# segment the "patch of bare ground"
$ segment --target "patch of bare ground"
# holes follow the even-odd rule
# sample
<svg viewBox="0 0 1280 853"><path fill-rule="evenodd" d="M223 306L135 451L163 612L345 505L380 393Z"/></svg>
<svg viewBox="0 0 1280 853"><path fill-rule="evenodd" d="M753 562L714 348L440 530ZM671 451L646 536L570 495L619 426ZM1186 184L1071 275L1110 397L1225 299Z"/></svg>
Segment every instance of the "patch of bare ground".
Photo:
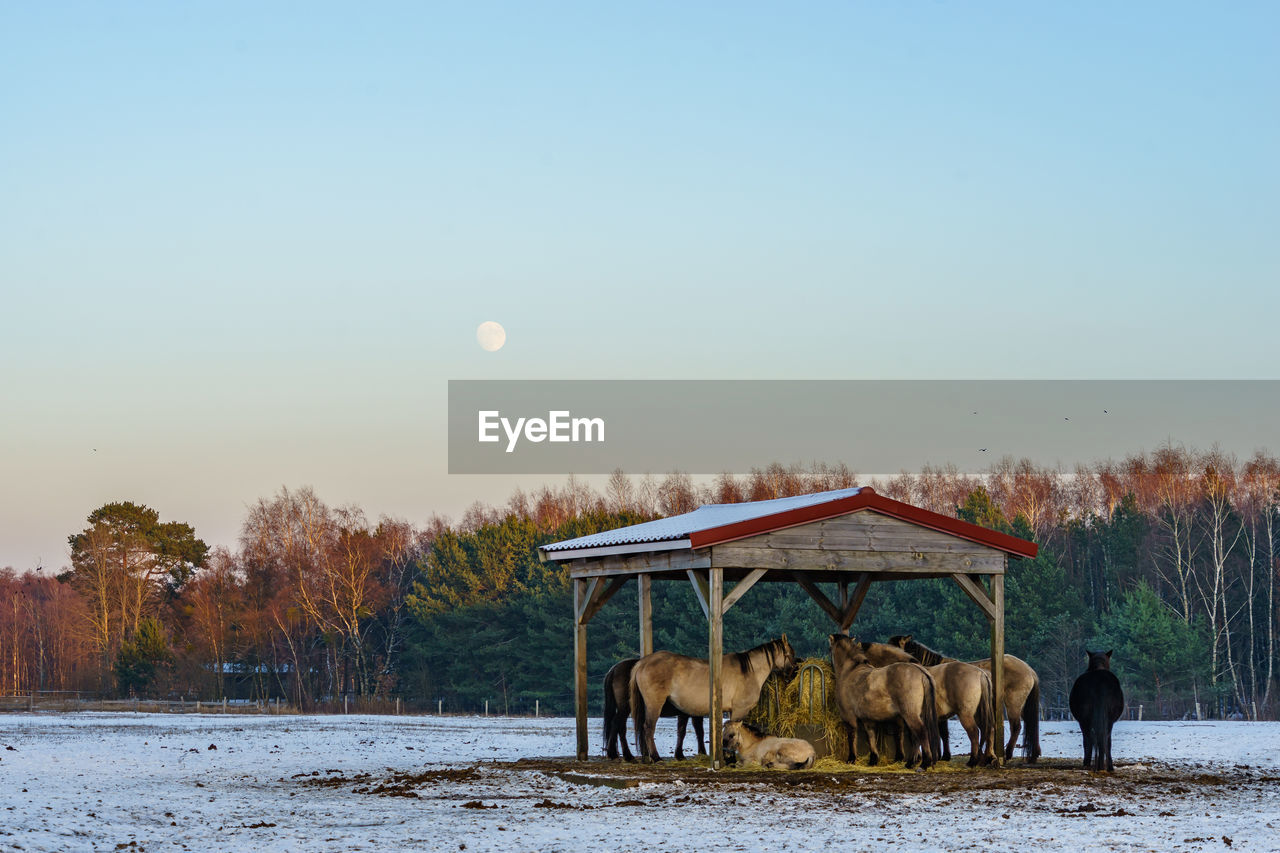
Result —
<svg viewBox="0 0 1280 853"><path fill-rule="evenodd" d="M482 762L465 767L407 772L389 771L385 776L363 773L354 776L299 774L289 780L316 787L337 788L349 786L352 793L382 796L417 797L418 791L479 781L481 770L488 779L510 773L513 777L548 776L576 785L628 790L644 785L675 785L672 796L650 794L671 805L689 801L688 791L743 789L797 796L856 795L877 798L899 794L930 795L944 801L954 796L969 798L987 792L1029 792L1035 796L1026 804L1065 815L1127 816L1123 810L1109 809L1105 814L1065 807L1062 800L1078 798L1082 808L1093 794L1152 801L1203 796L1226 789L1238 792L1273 785L1279 778L1248 767L1182 767L1166 764L1118 764L1115 773L1085 772L1076 760L1044 759L1030 766L1016 759L1003 767L968 769L959 759L924 772L908 771L900 764L870 767L825 760L816 769L805 771L776 771L729 768L713 772L705 758L649 764L627 763L598 759L583 761L541 758L503 762ZM541 808L582 807L545 801L534 804ZM642 801L625 800L610 807Z"/></svg>
<svg viewBox="0 0 1280 853"><path fill-rule="evenodd" d="M336 770L327 771L327 775L321 775L320 771L294 774L289 780L306 786L324 788L343 788L353 784L352 793L417 798L417 789L433 785L466 783L476 779L479 772L477 765L471 767L436 769L414 772L389 771L386 776L378 777L368 772L347 776Z"/></svg>

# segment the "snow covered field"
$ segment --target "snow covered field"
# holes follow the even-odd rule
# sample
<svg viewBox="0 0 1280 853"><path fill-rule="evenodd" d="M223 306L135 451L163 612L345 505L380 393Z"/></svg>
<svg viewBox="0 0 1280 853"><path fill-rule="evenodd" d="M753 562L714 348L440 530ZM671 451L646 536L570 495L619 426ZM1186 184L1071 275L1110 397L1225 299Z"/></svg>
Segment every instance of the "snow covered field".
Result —
<svg viewBox="0 0 1280 853"><path fill-rule="evenodd" d="M681 773L659 777L639 773L622 788L583 783L618 770L608 762L572 763L573 720L542 718L215 716L87 713L0 715L0 850L331 850L742 851L875 850L1280 850L1280 723L1121 722L1115 729L1116 774L1100 777L1047 760L1050 772L1020 772L1020 758L1004 771L821 775L793 785L786 774L715 773L687 762ZM1074 724L1046 723L1041 737L1046 757L1080 761L1080 739ZM658 746L669 756L674 746L672 721L664 721ZM600 755L600 720L591 720L592 750ZM559 757L559 763L513 760Z"/></svg>

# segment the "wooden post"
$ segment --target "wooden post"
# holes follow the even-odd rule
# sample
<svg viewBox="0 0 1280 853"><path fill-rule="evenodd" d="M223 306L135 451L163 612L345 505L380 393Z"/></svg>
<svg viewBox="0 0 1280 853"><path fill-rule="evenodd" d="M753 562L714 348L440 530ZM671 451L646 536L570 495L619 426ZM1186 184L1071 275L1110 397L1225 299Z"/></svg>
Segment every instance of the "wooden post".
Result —
<svg viewBox="0 0 1280 853"><path fill-rule="evenodd" d="M585 609L587 592L587 580L582 578L574 579L574 676L576 735L576 753L578 761L586 761L588 754L587 703L587 671L586 624L582 622L579 615Z"/></svg>
<svg viewBox="0 0 1280 853"><path fill-rule="evenodd" d="M709 572L709 588L708 592L710 703L708 748L714 770L724 766L723 745L723 712L721 673L723 652L723 569L713 567Z"/></svg>
<svg viewBox="0 0 1280 853"><path fill-rule="evenodd" d="M639 655L643 657L653 653L653 632L651 594L651 575L641 573L638 577L639 619Z"/></svg>
<svg viewBox="0 0 1280 853"><path fill-rule="evenodd" d="M996 754L996 766L1004 765L1004 691L1005 687L1004 664L1004 635L1005 619L1004 574L994 574L990 576L991 588L991 598L994 605L994 616L991 622L991 647L992 681L994 706L993 735L992 741Z"/></svg>

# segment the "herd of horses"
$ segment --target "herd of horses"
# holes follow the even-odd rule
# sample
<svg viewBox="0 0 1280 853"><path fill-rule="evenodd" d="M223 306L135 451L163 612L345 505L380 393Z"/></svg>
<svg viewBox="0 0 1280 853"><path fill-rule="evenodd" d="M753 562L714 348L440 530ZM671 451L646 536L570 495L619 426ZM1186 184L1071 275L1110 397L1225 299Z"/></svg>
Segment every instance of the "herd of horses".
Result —
<svg viewBox="0 0 1280 853"><path fill-rule="evenodd" d="M841 633L828 636L834 675L834 700L847 736L849 763L856 762L857 732L864 733L870 766L878 763L876 724L896 724L899 751L909 769L917 764L923 769L951 758L947 721L955 716L970 740L968 767L990 764L996 756L991 739L995 714L990 658L966 662L945 656L905 635L892 636L886 643L862 642ZM693 721L700 756L706 752L702 719L711 713L708 661L661 650L644 657L620 661L604 677L604 734L608 758L634 761L626 739L627 717L632 717L640 756L646 761L660 761L654 738L659 717L677 717L676 759L684 759L683 744L689 721ZM757 704L766 680L775 675L789 682L798 670L795 654L785 635L748 650L724 655L721 664L722 707L715 712L729 714L724 746L746 764L785 770L812 767L816 756L810 743L801 739L772 737L742 720ZM1085 769L1114 771L1110 732L1125 708L1122 687L1110 668L1111 652L1087 652L1089 667L1074 683L1069 698L1070 710L1082 729ZM1039 677L1024 660L1005 654L1002 703L1009 722L1008 742L1003 745L1003 759L1012 760L1018 736L1024 729L1024 760L1033 764L1039 757Z"/></svg>

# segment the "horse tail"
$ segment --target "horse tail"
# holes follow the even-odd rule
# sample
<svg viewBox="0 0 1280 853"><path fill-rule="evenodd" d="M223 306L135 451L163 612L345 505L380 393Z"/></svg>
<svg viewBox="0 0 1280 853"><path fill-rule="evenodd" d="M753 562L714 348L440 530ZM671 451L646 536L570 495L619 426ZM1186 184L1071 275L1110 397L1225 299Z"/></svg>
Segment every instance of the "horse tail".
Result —
<svg viewBox="0 0 1280 853"><path fill-rule="evenodd" d="M982 674L981 700L975 716L980 732L980 748L985 756L990 749L993 753L992 739L992 733L998 722L1002 726L1003 720L997 721L994 708L994 692L990 675L980 670Z"/></svg>
<svg viewBox="0 0 1280 853"><path fill-rule="evenodd" d="M1038 674L1034 680L1032 688L1025 701L1022 711L1025 728L1024 739L1024 760L1028 763L1033 763L1041 756L1041 749L1039 739L1040 707L1040 688Z"/></svg>
<svg viewBox="0 0 1280 853"><path fill-rule="evenodd" d="M616 666L608 672L604 680L603 715L603 728L606 752L611 748L616 731L617 703L613 681L616 676Z"/></svg>
<svg viewBox="0 0 1280 853"><path fill-rule="evenodd" d="M638 754L642 759L647 757L644 734L646 713L644 700L637 681L638 666L632 670L629 682L629 697Z"/></svg>
<svg viewBox="0 0 1280 853"><path fill-rule="evenodd" d="M1106 769L1106 763L1110 750L1110 722L1108 718L1107 702L1103 696L1095 695L1092 700L1091 714L1089 723L1092 729L1094 744L1093 769L1099 771Z"/></svg>
<svg viewBox="0 0 1280 853"><path fill-rule="evenodd" d="M926 681L925 700L922 715L924 722L925 734L931 754L930 765L936 764L942 754L940 726L937 714L936 689L932 676L926 672Z"/></svg>

